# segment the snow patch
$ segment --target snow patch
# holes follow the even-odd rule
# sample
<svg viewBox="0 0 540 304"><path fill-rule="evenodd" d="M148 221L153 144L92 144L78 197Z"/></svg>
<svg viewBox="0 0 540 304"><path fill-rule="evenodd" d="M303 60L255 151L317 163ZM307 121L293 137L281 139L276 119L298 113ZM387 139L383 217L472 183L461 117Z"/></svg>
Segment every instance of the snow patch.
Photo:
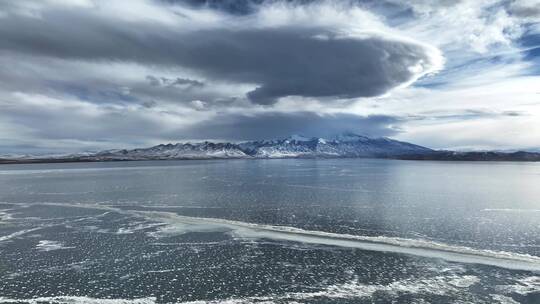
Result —
<svg viewBox="0 0 540 304"><path fill-rule="evenodd" d="M338 299L347 300L359 298L367 298L371 297L376 293L384 293L389 297L393 297L405 294L420 294L443 295L462 292L467 286L456 286L453 282L460 281L480 281L476 276L462 276L452 275L450 276L437 276L432 278L420 279L407 279L393 282L387 285L377 284L365 284L360 282L356 279L343 283L336 284L321 288L321 290L312 292L293 292L262 297L250 297L238 299L229 299L205 301L198 301L184 302L181 304L239 304L262 303L297 303L293 301L308 301L318 299Z"/></svg>
<svg viewBox="0 0 540 304"><path fill-rule="evenodd" d="M18 231L8 235L4 236L0 236L0 242L7 241L11 240L11 239L19 237L30 232L35 231L41 229L41 227L37 227L37 228L26 229L24 230Z"/></svg>
<svg viewBox="0 0 540 304"><path fill-rule="evenodd" d="M45 240L41 240L36 246L37 249L41 251L49 251L65 249L71 249L76 247L65 247L62 243L55 241Z"/></svg>
<svg viewBox="0 0 540 304"><path fill-rule="evenodd" d="M10 213L6 212L8 210L0 210L0 223L3 222L5 222L13 219L12 215Z"/></svg>
<svg viewBox="0 0 540 304"><path fill-rule="evenodd" d="M0 303L19 303L38 304L42 303L63 304L156 304L156 297L151 297L135 299L105 299L75 296L47 297L41 297L26 299L14 299L2 297L0 295Z"/></svg>
<svg viewBox="0 0 540 304"><path fill-rule="evenodd" d="M161 223L143 223L128 227L123 227L119 228L115 234L132 234L138 231L144 230L156 227L162 226L165 224Z"/></svg>
<svg viewBox="0 0 540 304"><path fill-rule="evenodd" d="M501 295L491 295L491 296L493 299L494 300L501 304L518 304L520 303L516 301L510 297L505 296Z"/></svg>
<svg viewBox="0 0 540 304"><path fill-rule="evenodd" d="M508 285L499 285L495 287L502 292L509 293L514 293L522 295L528 295L528 294L540 292L540 276L530 276L515 280L518 282L516 284Z"/></svg>

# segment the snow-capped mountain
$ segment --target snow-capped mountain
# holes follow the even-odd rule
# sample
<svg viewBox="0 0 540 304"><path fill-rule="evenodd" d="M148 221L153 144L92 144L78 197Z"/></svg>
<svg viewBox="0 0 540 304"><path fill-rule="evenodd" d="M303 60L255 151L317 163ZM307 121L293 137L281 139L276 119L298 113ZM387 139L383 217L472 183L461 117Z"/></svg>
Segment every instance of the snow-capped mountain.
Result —
<svg viewBox="0 0 540 304"><path fill-rule="evenodd" d="M328 139L315 137L311 138L295 135L284 139L268 141L257 141L242 143L238 145L245 153L253 157L262 158L303 157L390 157L411 154L428 153L432 151L431 149L387 138L372 138L355 134L347 133Z"/></svg>
<svg viewBox="0 0 540 304"><path fill-rule="evenodd" d="M203 142L201 143L191 143L163 144L148 148L128 150L109 150L97 153L92 157L102 160L132 160L155 159L201 159L224 158L244 158L249 156L239 149L238 145L230 143L221 143Z"/></svg>
<svg viewBox="0 0 540 304"><path fill-rule="evenodd" d="M371 138L354 134L344 134L328 139L295 135L282 139L254 141L239 143L215 143L211 142L164 144L148 148L125 150L109 150L87 155L71 155L70 158L75 158L79 160L90 160L94 161L107 160L138 160L161 159L203 159L226 158L276 158L321 157L394 157L412 154L428 153L433 150L427 148L386 138Z"/></svg>
<svg viewBox="0 0 540 304"><path fill-rule="evenodd" d="M125 150L109 150L98 152L87 152L78 154L46 156L24 156L14 157L6 156L0 157L0 163L68 162L90 161L151 160L200 159L274 158L381 158L421 160L470 161L540 161L540 153L528 152L517 152L509 153L489 151L481 152L467 152L439 151L416 145L387 138L373 138L351 133L345 133L331 138L307 137L299 135L294 135L281 139L253 141L238 143L215 143L211 142L164 144L148 148Z"/></svg>

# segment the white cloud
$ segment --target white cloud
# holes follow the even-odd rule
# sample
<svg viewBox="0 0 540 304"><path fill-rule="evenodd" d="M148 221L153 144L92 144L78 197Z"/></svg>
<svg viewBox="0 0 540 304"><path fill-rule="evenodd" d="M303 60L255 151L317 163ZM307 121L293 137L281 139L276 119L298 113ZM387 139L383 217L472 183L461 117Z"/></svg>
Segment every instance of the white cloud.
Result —
<svg viewBox="0 0 540 304"><path fill-rule="evenodd" d="M204 110L206 106L206 105L203 101L199 100L194 100L190 102L195 109L200 110Z"/></svg>
<svg viewBox="0 0 540 304"><path fill-rule="evenodd" d="M526 21L519 17L509 14L503 2L499 0L463 0L459 1L448 1L445 6L433 1L411 1L411 8L417 13L416 17L403 25L402 30L424 41L429 41L447 51L453 51L485 53L492 47L497 46L511 47L513 40L521 35L524 29L521 25Z"/></svg>

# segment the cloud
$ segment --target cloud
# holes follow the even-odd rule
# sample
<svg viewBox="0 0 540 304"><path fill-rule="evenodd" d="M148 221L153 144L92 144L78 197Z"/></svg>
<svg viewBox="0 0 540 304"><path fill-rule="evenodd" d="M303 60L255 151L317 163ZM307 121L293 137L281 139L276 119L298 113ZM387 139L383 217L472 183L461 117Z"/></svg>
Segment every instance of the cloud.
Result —
<svg viewBox="0 0 540 304"><path fill-rule="evenodd" d="M418 39L429 41L447 53L452 52L451 56L468 57L478 54L486 54L493 48L511 47L513 40L519 37L526 29L524 18L511 13L515 3L527 1L483 0L438 1L421 0L411 1L389 0L415 12L414 17L406 21L401 28L406 32L414 32Z"/></svg>
<svg viewBox="0 0 540 304"><path fill-rule="evenodd" d="M432 147L444 149L471 150L506 150L519 149L532 150L538 147L538 140L540 140L540 127L534 121L538 119L527 115L519 119L511 116L503 116L499 119L493 119L491 118L461 121L457 120L448 122L443 124L422 124L418 125L413 129L408 130L407 134L403 133L401 137L402 140L410 140L414 138L416 143L421 145L428 143ZM524 132L525 129L529 131Z"/></svg>
<svg viewBox="0 0 540 304"><path fill-rule="evenodd" d="M204 86L204 83L200 81L189 79L181 78L177 78L171 83L174 85L184 86L193 87L200 87Z"/></svg>
<svg viewBox="0 0 540 304"><path fill-rule="evenodd" d="M536 55L540 25L537 0L462 0L458 1L348 0L130 0L21 0L0 2L0 137L3 150L67 150L143 146L169 141L193 139L238 140L289 136L292 132L323 137L346 130L376 136L391 136L432 147L472 147L475 140L482 146L504 146L508 143L525 147L539 144L537 133L529 131L540 127L540 105L538 101L539 61ZM506 127L515 131L510 135L498 131Z"/></svg>
<svg viewBox="0 0 540 304"><path fill-rule="evenodd" d="M205 102L204 102L200 100L193 100L191 103L194 108L198 110L204 110L206 105Z"/></svg>
<svg viewBox="0 0 540 304"><path fill-rule="evenodd" d="M175 86L187 88L199 88L204 86L204 82L203 82L196 80L185 78L181 78L171 79L164 77L159 78L151 75L147 75L146 78L150 84L150 85L155 86Z"/></svg>
<svg viewBox="0 0 540 304"><path fill-rule="evenodd" d="M185 138L198 139L217 138L231 140L250 140L282 138L295 134L317 137L330 137L345 132L351 132L376 137L397 135L401 121L398 117L376 115L364 116L344 113L328 114L320 114L312 112L262 112L249 114L220 114L210 119L202 121L182 130L179 134Z"/></svg>
<svg viewBox="0 0 540 304"><path fill-rule="evenodd" d="M200 9L203 8L209 8L229 12L227 13L238 15L243 15L252 13L256 12L258 6L266 1L264 0L159 0L171 4L180 3L187 4Z"/></svg>
<svg viewBox="0 0 540 304"><path fill-rule="evenodd" d="M229 40L247 40L250 47L250 53L238 54L238 59L245 58L249 62L257 63L252 66L242 67L242 75L248 76L245 80L252 79L260 86L247 94L252 102L260 104L273 104L281 97L291 96L353 98L358 97L369 97L381 95L396 87L409 83L437 67L440 60L435 52L419 44L374 36L362 38L350 37L333 37L331 34L322 38L315 38L322 33L316 31L297 33L272 31L245 33ZM234 59L234 53L223 52ZM271 46L264 42L271 40ZM279 56L280 52L287 55Z"/></svg>
<svg viewBox="0 0 540 304"><path fill-rule="evenodd" d="M275 11L269 19L278 19L278 23L260 24L255 27L246 27L243 19L226 28L218 24L200 29L194 25L194 30L182 29L143 20L138 22L107 19L92 10L51 10L42 11L40 18L16 15L0 18L0 49L40 56L98 61L131 61L149 65L173 66L184 67L208 78L225 80L235 83L248 83L254 85L255 89L247 93L248 99L257 104L269 105L286 96L353 98L381 95L396 87L409 84L421 76L438 70L442 64L442 57L437 49L412 40L367 30L360 33L348 33L336 28L306 25L300 26L282 21L286 16L276 17ZM180 77L174 81L148 76L151 85L164 84L202 86L201 82Z"/></svg>
<svg viewBox="0 0 540 304"><path fill-rule="evenodd" d="M536 0L518 0L512 2L509 7L510 12L517 17L524 18L536 19L540 18L540 3Z"/></svg>
<svg viewBox="0 0 540 304"><path fill-rule="evenodd" d="M113 104L95 104L75 99L59 98L51 98L46 96L17 93L10 97L11 102L0 102L0 137L4 147L0 147L0 151L11 152L6 145L18 150L35 153L44 151L46 147L55 152L77 151L81 149L90 150L154 145L159 143L192 140L229 140L236 141L285 137L294 133L309 136L330 136L345 132L352 132L373 136L390 136L398 134L401 121L398 117L379 115L364 116L344 113L326 114L305 111L291 112L265 111L253 111L242 114L234 111L206 113L206 103L199 100L191 101L191 110L175 107L165 107L156 103L150 103L138 106Z"/></svg>
<svg viewBox="0 0 540 304"><path fill-rule="evenodd" d="M440 111L419 113L419 114L410 116L406 118L407 120L430 121L457 121L461 122L471 120L476 120L489 118L512 117L522 117L528 115L523 112L519 111L515 111L509 110L497 112L492 110L470 109L466 109L464 110L452 111L444 112Z"/></svg>

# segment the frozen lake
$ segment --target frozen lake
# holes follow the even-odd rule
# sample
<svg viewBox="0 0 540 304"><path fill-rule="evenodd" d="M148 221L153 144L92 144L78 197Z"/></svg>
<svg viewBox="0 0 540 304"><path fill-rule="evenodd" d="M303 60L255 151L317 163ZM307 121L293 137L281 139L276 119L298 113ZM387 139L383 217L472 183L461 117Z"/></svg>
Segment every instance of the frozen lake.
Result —
<svg viewBox="0 0 540 304"><path fill-rule="evenodd" d="M540 303L540 164L499 162L424 162L356 159L314 160L285 160L156 161L140 162L9 165L0 166L0 303L12 303L218 303Z"/></svg>

